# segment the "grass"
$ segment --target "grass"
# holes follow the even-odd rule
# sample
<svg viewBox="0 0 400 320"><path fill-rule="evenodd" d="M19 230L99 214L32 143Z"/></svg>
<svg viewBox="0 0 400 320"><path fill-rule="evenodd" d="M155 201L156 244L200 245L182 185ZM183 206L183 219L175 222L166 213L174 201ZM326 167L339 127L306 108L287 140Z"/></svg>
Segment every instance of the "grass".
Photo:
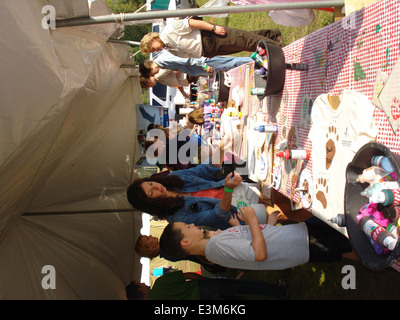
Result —
<svg viewBox="0 0 400 320"><path fill-rule="evenodd" d="M400 282L400 274L394 269L390 267L380 271L373 271L366 268L358 261L343 259L342 261L333 263L323 263L307 264L286 270L276 271L245 271L244 279L248 279L265 281L271 283L277 283L279 279L285 279L290 295L290 300L398 300L400 297L400 293L398 289ZM342 281L346 281L347 272L342 272L342 268L347 265L352 265L355 269L355 289L344 289L342 286ZM229 270L222 274L217 275L234 278L239 274L240 270ZM215 276L202 269L203 276ZM249 299L260 299L256 296L250 296Z"/></svg>
<svg viewBox="0 0 400 320"><path fill-rule="evenodd" d="M276 24L269 16L268 12L259 12L239 13L231 14L226 18L219 18L203 17L204 21L212 22L223 26L227 26L245 30L274 29L280 29L284 39L285 45L287 45L307 35L328 25L334 21L334 17L333 13L321 10L314 10L315 18L312 24L302 27L288 27ZM235 54L238 56L248 56L252 53L245 52ZM208 1L200 0L202 1L196 1L200 7Z"/></svg>

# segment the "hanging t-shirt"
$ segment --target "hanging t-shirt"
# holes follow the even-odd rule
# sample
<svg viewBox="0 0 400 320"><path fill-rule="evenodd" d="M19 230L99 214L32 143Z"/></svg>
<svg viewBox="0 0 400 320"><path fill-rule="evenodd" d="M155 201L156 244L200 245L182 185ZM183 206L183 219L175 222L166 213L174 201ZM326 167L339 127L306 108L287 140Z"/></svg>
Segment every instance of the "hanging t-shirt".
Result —
<svg viewBox="0 0 400 320"><path fill-rule="evenodd" d="M352 160L356 152L365 144L375 139L377 133L377 129L374 124L373 115L374 107L367 97L357 92L349 90L344 90L343 94L339 96L340 102L336 108L331 105L328 94L323 94L317 97L313 105L311 114L312 126L309 133L309 137L312 143L312 159L314 190L314 195L312 205L312 213L324 221L340 213L344 213L344 197L346 178L346 167Z"/></svg>

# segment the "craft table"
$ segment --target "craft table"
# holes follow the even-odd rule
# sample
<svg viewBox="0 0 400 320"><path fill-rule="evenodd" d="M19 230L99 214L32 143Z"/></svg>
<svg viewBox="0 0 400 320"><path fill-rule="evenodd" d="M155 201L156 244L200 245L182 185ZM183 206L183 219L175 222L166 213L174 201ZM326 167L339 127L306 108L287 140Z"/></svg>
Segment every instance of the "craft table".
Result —
<svg viewBox="0 0 400 320"><path fill-rule="evenodd" d="M290 135L290 139L294 139L298 149L312 150L312 145L308 135L311 127L310 114L313 103L320 94L340 95L346 89L358 92L366 96L369 100L373 100L376 77L378 72L390 74L400 54L400 23L398 17L400 10L400 1L381 0L350 15L283 48L286 63L308 63L308 71L286 70L285 86L280 94L269 96L261 100L250 94L250 88L254 87L254 62L231 70L227 72L231 82L230 91L230 98L244 115L242 125L245 126L243 144L249 143L251 148L241 147L250 154L242 154L243 157L256 157L255 162L259 162L261 150L257 150L259 144L258 133L250 128L251 124L246 128L249 120L279 125L279 131L275 140L275 144L284 136ZM297 192L292 192L300 179L296 173L304 171L312 177L312 158L297 163L279 158L275 154L273 162L284 167L278 191L292 199L295 207L300 208L304 203ZM378 129L376 141L385 145L394 153L400 154L400 130L393 131L385 112L376 107L372 116ZM326 221L341 212L314 212L312 202L308 209L320 219ZM392 107L392 118L399 119L400 114L400 105ZM318 189L318 181L313 181L312 188ZM338 229L346 234L345 228Z"/></svg>

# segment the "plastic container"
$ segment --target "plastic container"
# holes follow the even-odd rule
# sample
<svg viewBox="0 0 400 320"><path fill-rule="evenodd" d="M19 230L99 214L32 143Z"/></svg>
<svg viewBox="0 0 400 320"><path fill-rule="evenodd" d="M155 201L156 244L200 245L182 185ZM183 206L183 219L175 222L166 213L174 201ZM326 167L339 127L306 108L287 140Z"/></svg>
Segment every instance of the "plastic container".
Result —
<svg viewBox="0 0 400 320"><path fill-rule="evenodd" d="M255 127L254 126L254 130L261 132L272 132L277 133L278 131L278 126L276 125L259 125Z"/></svg>
<svg viewBox="0 0 400 320"><path fill-rule="evenodd" d="M254 73L255 86L265 88L265 92L263 94L257 95L258 99L262 100L266 96L277 94L281 92L284 86L286 73L286 68L285 57L281 48L277 46L267 43L263 40L260 40L257 47L266 50L265 56L267 57L267 63L264 63L264 67L268 72L264 75Z"/></svg>
<svg viewBox="0 0 400 320"><path fill-rule="evenodd" d="M277 156L282 157L286 158L284 159L301 160L306 159L306 160L310 158L310 152L306 150L284 150L286 151L281 151L277 153Z"/></svg>
<svg viewBox="0 0 400 320"><path fill-rule="evenodd" d="M365 183L370 183L374 181L374 180L378 180L382 178L389 173L387 172L386 172L382 169L376 166L372 166L364 170L363 171L357 178L356 182Z"/></svg>
<svg viewBox="0 0 400 320"><path fill-rule="evenodd" d="M385 189L399 189L399 183L396 181L386 181L384 182L376 183L371 186L370 186L363 191L362 190L361 195L368 197L370 197L376 192L378 192Z"/></svg>
<svg viewBox="0 0 400 320"><path fill-rule="evenodd" d="M397 241L389 231L375 223L372 218L365 216L360 219L359 224L360 227L367 236L368 236L380 246L388 248L389 250L393 250L395 248Z"/></svg>
<svg viewBox="0 0 400 320"><path fill-rule="evenodd" d="M346 169L346 179L344 203L346 226L347 233L352 246L355 252L364 266L372 270L380 270L385 268L391 264L394 260L399 258L400 254L400 243L397 243L394 249L387 254L378 255L371 246L368 239L358 225L357 218L360 208L369 203L368 199L360 194L365 189L365 185L356 182L357 177L361 174L363 170L371 166L371 160L373 156L382 155L387 156L392 162L398 176L400 176L400 155L394 154L384 145L376 142L372 142L362 146L348 165Z"/></svg>
<svg viewBox="0 0 400 320"><path fill-rule="evenodd" d="M394 190L385 189L377 192L374 192L370 198L370 202L376 203L380 203L384 206L400 205L400 189Z"/></svg>
<svg viewBox="0 0 400 320"><path fill-rule="evenodd" d="M400 207L398 206L393 206L391 207L385 207L382 212L383 216L389 220L393 222L397 222L399 220L400 216Z"/></svg>
<svg viewBox="0 0 400 320"><path fill-rule="evenodd" d="M376 156L372 157L371 161L371 165L373 166L377 166L381 168L385 171L390 173L391 172L395 171L394 167L391 161L388 157L384 156L380 155L382 156Z"/></svg>
<svg viewBox="0 0 400 320"><path fill-rule="evenodd" d="M346 224L345 219L345 215L343 214L339 214L335 217L332 217L332 218L327 221L329 221L336 224L340 227L344 227Z"/></svg>
<svg viewBox="0 0 400 320"><path fill-rule="evenodd" d="M250 94L253 95L264 95L266 89L262 87L258 87L254 88L251 88L250 90Z"/></svg>

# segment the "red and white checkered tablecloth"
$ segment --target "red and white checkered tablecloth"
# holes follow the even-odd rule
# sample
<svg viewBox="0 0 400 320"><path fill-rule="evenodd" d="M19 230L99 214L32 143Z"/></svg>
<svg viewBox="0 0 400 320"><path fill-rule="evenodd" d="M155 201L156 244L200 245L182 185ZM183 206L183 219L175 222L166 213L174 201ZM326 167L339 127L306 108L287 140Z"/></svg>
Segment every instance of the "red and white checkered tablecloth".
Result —
<svg viewBox="0 0 400 320"><path fill-rule="evenodd" d="M400 1L388 0L381 0L315 32L283 48L286 63L293 63L300 62L308 64L308 71L286 70L285 86L281 94L268 97L261 101L255 96L250 96L248 85L254 86L253 64L249 64L230 71L232 80L231 93L238 88L245 91L245 95L241 110L249 114L263 115L263 119L270 123L278 123L282 127L281 119L270 115L278 98L284 100L284 113L287 118L287 127L298 125L298 148L311 151L311 142L308 135L312 123L308 123L307 128L300 127L302 99L307 94L313 101L321 94L339 95L346 89L356 91L372 99L375 82L378 70L390 73L400 55L400 22L398 17L400 10ZM375 107L374 118L378 133L376 141L385 145L394 153L400 154L400 129L394 134L384 112ZM286 183L286 190L278 190L283 194L290 195L290 183ZM306 167L312 174L312 158L306 163ZM400 263L396 261L394 267L400 271ZM300 200L297 194L295 200Z"/></svg>

